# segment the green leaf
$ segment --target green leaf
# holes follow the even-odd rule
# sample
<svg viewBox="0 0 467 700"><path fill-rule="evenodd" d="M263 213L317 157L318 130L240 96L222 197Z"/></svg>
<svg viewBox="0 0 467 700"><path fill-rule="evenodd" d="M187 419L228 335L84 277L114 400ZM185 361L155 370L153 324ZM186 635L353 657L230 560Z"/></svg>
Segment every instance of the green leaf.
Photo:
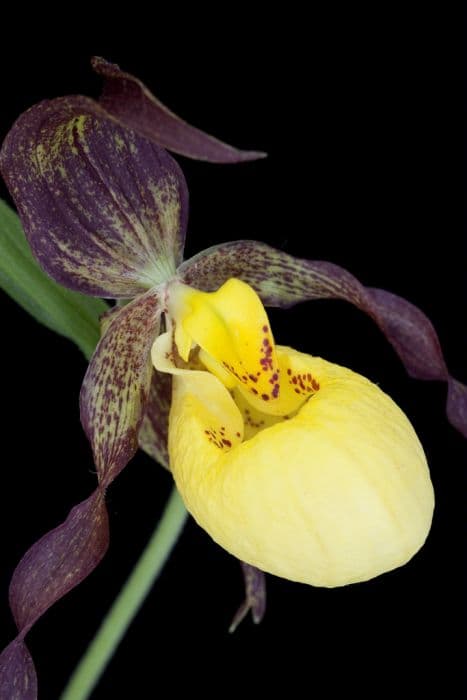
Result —
<svg viewBox="0 0 467 700"><path fill-rule="evenodd" d="M17 214L4 202L0 199L0 287L38 321L52 330L72 340L89 359L92 354L100 337L99 317L109 309L108 304L100 299L85 296L65 289L46 276L32 255Z"/></svg>

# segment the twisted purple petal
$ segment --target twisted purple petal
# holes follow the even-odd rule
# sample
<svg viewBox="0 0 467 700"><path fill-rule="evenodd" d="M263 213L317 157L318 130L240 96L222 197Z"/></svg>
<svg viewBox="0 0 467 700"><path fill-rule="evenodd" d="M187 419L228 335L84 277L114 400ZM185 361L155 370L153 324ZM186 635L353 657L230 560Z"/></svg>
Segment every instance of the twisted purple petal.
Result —
<svg viewBox="0 0 467 700"><path fill-rule="evenodd" d="M72 509L66 520L55 529L46 534L27 551L14 572L10 587L10 606L19 631L18 637L0 654L0 699L13 697L19 700L33 700L36 696L35 672L31 658L23 641L25 635L36 621L57 601L89 575L101 560L107 550L109 538L107 513L105 505L105 490L132 457L137 448L137 436L145 413L151 378L150 348L159 330L160 309L157 292L153 290L137 298L131 303L108 316L104 334L90 362L81 393L81 411L83 424L92 445L100 484L93 494Z"/></svg>
<svg viewBox="0 0 467 700"><path fill-rule="evenodd" d="M13 697L19 700L34 700L37 695L37 684L34 666L23 639L31 627L50 607L91 573L104 556L108 546L108 525L103 488L99 487L90 497L72 509L65 522L45 535L28 550L19 563L13 575L10 587L10 606L19 632L18 637L0 654L0 699Z"/></svg>

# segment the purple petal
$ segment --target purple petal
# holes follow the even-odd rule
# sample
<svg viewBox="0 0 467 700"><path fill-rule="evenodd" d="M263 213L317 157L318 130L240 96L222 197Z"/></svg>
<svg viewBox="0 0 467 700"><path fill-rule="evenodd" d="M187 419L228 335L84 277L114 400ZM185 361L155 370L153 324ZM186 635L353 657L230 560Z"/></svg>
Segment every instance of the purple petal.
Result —
<svg viewBox="0 0 467 700"><path fill-rule="evenodd" d="M34 666L28 650L22 640L33 624L58 600L90 574L101 560L108 548L108 521L104 498L105 489L101 486L90 497L73 508L64 523L45 535L26 552L14 572L10 586L10 606L20 634L0 655L0 698L15 698L23 700L34 700L37 696L37 684Z"/></svg>
<svg viewBox="0 0 467 700"><path fill-rule="evenodd" d="M149 351L159 331L161 309L157 293L151 290L121 309L111 320L91 360L82 385L80 400L82 424L92 445L99 481L109 483L124 468L137 449L137 437L142 422L150 387L152 368Z"/></svg>
<svg viewBox="0 0 467 700"><path fill-rule="evenodd" d="M37 696L37 679L33 662L28 650L22 639L18 637L6 647L0 655L0 698L6 700L36 700Z"/></svg>
<svg viewBox="0 0 467 700"><path fill-rule="evenodd" d="M18 638L0 655L0 688L7 688L6 693L0 697L16 697L11 695L14 684L29 683L28 692L17 698L36 698L34 667L26 647L20 642L31 627L47 609L90 574L105 554L108 544L108 520L104 497L106 488L132 457L137 448L137 436L145 412L151 377L150 348L159 330L160 310L157 292L151 290L117 311L113 310L103 320L104 334L91 360L81 391L81 412L83 425L92 443L100 485L89 498L73 508L64 523L45 535L28 550L14 572L10 587L10 606L19 631Z"/></svg>
<svg viewBox="0 0 467 700"><path fill-rule="evenodd" d="M240 562L244 578L246 596L245 600L235 615L229 628L229 632L233 633L251 609L254 624L259 624L263 619L266 609L266 583L265 574L260 570L244 562Z"/></svg>
<svg viewBox="0 0 467 700"><path fill-rule="evenodd" d="M133 76L120 70L118 66L98 57L93 57L92 62L93 69L105 79L103 93L100 99L100 104L123 125L134 130L139 134L173 152L198 160L222 163L235 163L263 158L267 154L260 152L238 150L188 124L169 110L146 88L144 84Z"/></svg>
<svg viewBox="0 0 467 700"><path fill-rule="evenodd" d="M40 103L23 114L16 122L7 136L0 152L0 168L15 202L32 250L44 270L60 284L87 294L115 298L130 298L169 277L181 260L186 226L188 195L183 174L173 159L161 148L114 122L98 104L84 97L73 96Z"/></svg>
<svg viewBox="0 0 467 700"><path fill-rule="evenodd" d="M56 528L46 534L31 547L22 558L13 575L10 586L10 604L17 627L24 635L45 611L91 573L105 554L108 544L108 523L104 500L104 489L100 486L90 497L73 508L64 522Z"/></svg>
<svg viewBox="0 0 467 700"><path fill-rule="evenodd" d="M299 259L259 242L249 241L237 241L216 246L204 251L181 265L179 271L181 278L187 283L207 291L216 289L231 277L237 277L252 285L267 306L287 307L306 300L329 298L346 300L355 305L374 319L396 351L411 376L418 379L443 380L448 382L447 414L449 421L467 438L467 388L450 376L444 360L437 335L429 319L416 307L401 297L380 289L366 288L352 275L344 269L328 262Z"/></svg>
<svg viewBox="0 0 467 700"><path fill-rule="evenodd" d="M162 373L154 369L146 411L138 437L139 447L157 462L169 470L168 439L168 428L172 389L172 378L170 374Z"/></svg>

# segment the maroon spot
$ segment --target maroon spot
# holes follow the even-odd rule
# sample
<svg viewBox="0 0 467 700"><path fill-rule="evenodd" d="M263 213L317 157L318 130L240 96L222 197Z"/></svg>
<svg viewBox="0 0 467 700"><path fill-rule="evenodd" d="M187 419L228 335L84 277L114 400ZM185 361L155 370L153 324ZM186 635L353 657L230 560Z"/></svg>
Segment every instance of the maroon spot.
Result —
<svg viewBox="0 0 467 700"><path fill-rule="evenodd" d="M312 378L310 373L308 373L307 375L307 379L310 383L312 379Z"/></svg>
<svg viewBox="0 0 467 700"><path fill-rule="evenodd" d="M272 394L273 397L276 399L279 393L279 384L276 384L273 389Z"/></svg>
<svg viewBox="0 0 467 700"><path fill-rule="evenodd" d="M290 376L292 374L292 370L290 369L291 368L287 369L287 374Z"/></svg>
<svg viewBox="0 0 467 700"><path fill-rule="evenodd" d="M274 381L277 381L278 377L278 374L276 373L274 373L272 377L273 382Z"/></svg>
<svg viewBox="0 0 467 700"><path fill-rule="evenodd" d="M319 383L314 379L313 378L312 383L313 389L318 390L320 387Z"/></svg>
<svg viewBox="0 0 467 700"><path fill-rule="evenodd" d="M262 328L263 332L266 333L270 330L269 329L267 325L264 325Z"/></svg>
<svg viewBox="0 0 467 700"><path fill-rule="evenodd" d="M256 383L258 381L256 376L251 374L248 375L250 380Z"/></svg>
<svg viewBox="0 0 467 700"><path fill-rule="evenodd" d="M231 441L228 440L224 438L223 440L222 438L222 444L228 447L231 447L232 444Z"/></svg>
<svg viewBox="0 0 467 700"><path fill-rule="evenodd" d="M295 393L300 394L300 393L299 389L295 388Z"/></svg>
<svg viewBox="0 0 467 700"><path fill-rule="evenodd" d="M263 346L266 347L270 345L269 341L266 337L264 340L263 338Z"/></svg>
<svg viewBox="0 0 467 700"><path fill-rule="evenodd" d="M251 387L251 392L256 395L258 394L258 391L253 387L252 389Z"/></svg>
<svg viewBox="0 0 467 700"><path fill-rule="evenodd" d="M261 397L263 400L268 401L269 399L269 395L265 394L262 394Z"/></svg>
<svg viewBox="0 0 467 700"><path fill-rule="evenodd" d="M236 432L236 436L240 438L241 436L240 432Z"/></svg>
<svg viewBox="0 0 467 700"><path fill-rule="evenodd" d="M292 383L295 384L297 384L297 377L294 376L292 379Z"/></svg>

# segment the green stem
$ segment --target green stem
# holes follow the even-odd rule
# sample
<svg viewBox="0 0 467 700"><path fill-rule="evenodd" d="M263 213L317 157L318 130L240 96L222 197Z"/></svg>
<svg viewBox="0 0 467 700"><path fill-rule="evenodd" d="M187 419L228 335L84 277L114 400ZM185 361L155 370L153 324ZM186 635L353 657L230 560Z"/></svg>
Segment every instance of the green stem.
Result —
<svg viewBox="0 0 467 700"><path fill-rule="evenodd" d="M118 646L126 631L140 608L145 598L164 565L184 526L187 514L178 492L174 487L163 515L133 571L117 597L95 636L70 679L62 695L60 700L85 700L89 697Z"/></svg>

